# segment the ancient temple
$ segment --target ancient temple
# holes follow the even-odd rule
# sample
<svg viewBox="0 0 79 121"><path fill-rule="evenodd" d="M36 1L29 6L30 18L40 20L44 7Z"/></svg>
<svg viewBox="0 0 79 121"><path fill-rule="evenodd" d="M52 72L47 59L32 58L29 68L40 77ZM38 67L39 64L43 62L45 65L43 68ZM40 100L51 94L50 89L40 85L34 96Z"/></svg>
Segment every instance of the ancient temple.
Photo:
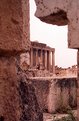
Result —
<svg viewBox="0 0 79 121"><path fill-rule="evenodd" d="M32 42L31 41L30 55L30 61L31 67L35 67L36 65L37 68L44 69L48 70L54 73L55 67L55 62L54 57L55 49L50 47L45 44L36 42L36 41Z"/></svg>
<svg viewBox="0 0 79 121"><path fill-rule="evenodd" d="M38 69L47 70L51 72L55 73L55 61L54 57L55 49L50 47L43 43L39 43L39 42L34 41L30 43L32 44L31 45L29 51L28 51L25 53L21 54L20 58L21 56L21 64L23 69L26 69L28 67L34 69Z"/></svg>

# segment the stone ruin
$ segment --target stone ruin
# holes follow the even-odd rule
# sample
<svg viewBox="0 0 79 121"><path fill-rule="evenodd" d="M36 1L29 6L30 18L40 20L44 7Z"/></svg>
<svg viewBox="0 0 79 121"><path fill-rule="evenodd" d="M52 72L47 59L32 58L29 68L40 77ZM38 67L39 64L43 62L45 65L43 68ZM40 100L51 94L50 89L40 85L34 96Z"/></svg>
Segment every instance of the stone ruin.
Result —
<svg viewBox="0 0 79 121"><path fill-rule="evenodd" d="M79 86L79 33L78 35L79 31L79 13L78 15L79 11L79 1L77 0L58 0L60 1L54 0L35 0L37 8L35 15L42 21L47 23L61 26L64 25L68 25L68 46L69 48L78 49L77 60L77 68L78 66L77 74L78 88ZM79 90L77 87L77 114L79 113ZM79 115L77 115L77 119L79 121Z"/></svg>
<svg viewBox="0 0 79 121"><path fill-rule="evenodd" d="M55 73L55 58L54 60L55 56L54 58L55 50L55 49L50 47L43 43L41 43L34 41L33 42L31 41L30 49L28 50L29 51L20 55L20 63L21 67L23 70L27 70L28 68L31 69L46 70L47 70L52 73ZM26 66L25 64L26 62Z"/></svg>
<svg viewBox="0 0 79 121"><path fill-rule="evenodd" d="M76 79L77 78L55 78L50 77L52 78L45 77L47 78L39 77L31 77L28 75L21 69L20 64L20 55L23 53L27 53L25 52L29 50L31 44L30 42L29 21L29 0L18 0L20 1L12 0L4 0L0 1L0 54L0 121L43 121L43 112L46 111L50 113L55 112L61 105L67 107L69 104L69 100L72 101L72 108L77 106L78 107L77 112L79 112L79 100L78 91L79 93L78 85L79 85ZM41 20L51 24L64 25L68 24L69 26L69 32L68 37L69 35L69 41L68 43L70 48L79 48L78 37L78 7L79 3L78 0L72 0L74 1L68 0L59 0L59 2L56 0L48 0L50 1L44 0L34 0L36 1L37 9L36 16L40 18ZM78 53L78 67L79 65L79 51ZM58 100L62 98L62 102ZM79 74L78 73L78 77L77 80L79 78ZM79 117L77 116L77 117L79 121ZM77 89L77 93L76 95L76 91ZM77 99L77 103L76 105L76 101ZM79 73L79 68L78 71ZM65 93L66 95L63 94ZM68 96L69 98L66 97ZM60 102L59 104L57 103Z"/></svg>
<svg viewBox="0 0 79 121"><path fill-rule="evenodd" d="M36 41L34 41L32 42L31 40L31 44L29 50L26 52L21 54L20 57L20 66L23 71L25 71L25 73L31 77L47 77L47 76L49 77L55 75L55 56L54 58L55 54L55 49L50 47L43 43L40 43Z"/></svg>
<svg viewBox="0 0 79 121"><path fill-rule="evenodd" d="M72 67L64 68L56 66L55 67L55 74L56 76L60 76L63 77L61 76L70 77L77 77L77 65L73 65Z"/></svg>

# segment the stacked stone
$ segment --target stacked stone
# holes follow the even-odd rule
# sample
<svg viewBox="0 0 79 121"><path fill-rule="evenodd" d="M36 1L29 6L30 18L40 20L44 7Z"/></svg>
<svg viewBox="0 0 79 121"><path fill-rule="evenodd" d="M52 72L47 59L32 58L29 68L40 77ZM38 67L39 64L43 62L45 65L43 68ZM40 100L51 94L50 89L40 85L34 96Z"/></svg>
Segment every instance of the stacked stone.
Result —
<svg viewBox="0 0 79 121"><path fill-rule="evenodd" d="M36 99L34 93L31 95L29 94L29 90L33 91L32 87L25 83L24 82L25 88L23 89L28 91L23 91L21 88L21 83L23 87L23 80L24 76L22 79L18 75L19 68L19 64L17 64L17 59L21 53L27 51L28 48L30 43L29 38L29 1L27 0L18 0L20 1L14 0L3 0L1 1L0 2L0 121L26 121L24 120L32 121L36 121L36 119L39 121L39 114L37 117L37 111L36 113L35 110L35 109L34 110L30 112L30 110L32 110L33 109L32 106L35 105L34 99ZM31 97L33 102L32 104L30 101L30 95ZM26 92L26 94L24 96L22 92ZM26 99L24 103L24 101L22 98ZM27 98L23 97L26 95ZM33 114L35 112L35 115L34 117ZM26 102L30 102L31 103L28 103ZM29 110L28 109L29 106Z"/></svg>
<svg viewBox="0 0 79 121"><path fill-rule="evenodd" d="M79 11L79 0L58 0L60 1L54 0L35 0L37 6L36 15L40 20L45 22L48 23L60 26L65 25L69 24L68 25L68 44L69 48L71 48L78 49L78 65L77 63L78 67L78 80L77 78L78 84L78 88L79 88L79 13L78 15ZM77 92L77 113L79 113L79 91L78 91ZM78 119L77 120L79 121L79 115L77 117ZM79 90L79 89L77 89L77 90Z"/></svg>

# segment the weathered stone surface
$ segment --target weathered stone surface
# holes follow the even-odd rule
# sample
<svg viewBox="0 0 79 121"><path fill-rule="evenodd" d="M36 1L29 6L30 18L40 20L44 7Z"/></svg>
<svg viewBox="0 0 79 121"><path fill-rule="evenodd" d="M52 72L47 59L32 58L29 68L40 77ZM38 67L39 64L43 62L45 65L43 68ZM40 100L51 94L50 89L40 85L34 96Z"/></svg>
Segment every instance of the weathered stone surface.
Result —
<svg viewBox="0 0 79 121"><path fill-rule="evenodd" d="M24 81L24 79L21 79L19 85L19 91L21 103L21 110L22 110L21 114L20 121L43 121L43 115L42 111L41 111L39 106L38 103L36 96L34 87L32 86L33 85L28 82Z"/></svg>
<svg viewBox="0 0 79 121"><path fill-rule="evenodd" d="M77 121L76 119L77 115L77 110L73 110L71 111L74 117L72 118L74 119L67 118L70 117L70 114L61 114L57 113L59 114L54 114L44 113L43 118L44 116L44 121L52 121L65 120L69 120L67 119ZM64 118L66 119L61 119Z"/></svg>
<svg viewBox="0 0 79 121"><path fill-rule="evenodd" d="M12 56L13 53L16 53L18 51L22 52L23 51L27 49L28 49L29 43L30 43L29 38L29 0L18 0L20 1L12 0L4 0L0 1L0 54L5 54L7 51L9 55L10 52Z"/></svg>
<svg viewBox="0 0 79 121"><path fill-rule="evenodd" d="M20 117L20 112L19 97L19 93L17 91L17 85L18 87L17 82L18 78L17 77L17 71L15 58L11 57L11 58L6 57L8 58L1 57L3 58L0 58L0 117L3 116L4 120L9 121L18 121L18 120Z"/></svg>
<svg viewBox="0 0 79 121"><path fill-rule="evenodd" d="M29 82L33 84L31 85L33 85L35 89L35 93L40 107L42 111L46 112L53 113L57 111L59 112L63 112L67 110L70 106L73 109L77 107L77 99L76 95L77 87L77 82L76 78L53 78L49 77L51 78L39 77L41 78L37 77L39 78L33 77L32 76L29 80L31 81Z"/></svg>
<svg viewBox="0 0 79 121"><path fill-rule="evenodd" d="M7 121L41 121L43 120L43 116L39 106L37 100L33 86L25 79L25 75L20 72L19 67L17 63L17 62L16 58L12 57L1 57L0 60L0 119L2 119L2 121L6 120Z"/></svg>
<svg viewBox="0 0 79 121"><path fill-rule="evenodd" d="M47 103L48 105L47 98L49 94L49 91L50 81L46 79L46 80L41 79L43 78L39 79L40 78L36 79L32 77L32 79L30 79L30 83L32 84L35 89L35 93L40 107L42 111L48 110L48 106Z"/></svg>
<svg viewBox="0 0 79 121"><path fill-rule="evenodd" d="M68 23L68 46L71 48L79 48L79 33L78 35L79 31L79 14L78 16L79 10L79 1L77 0L58 0L60 1L56 0L35 0L37 7L36 13L35 15L43 21L50 24L61 25L67 25Z"/></svg>

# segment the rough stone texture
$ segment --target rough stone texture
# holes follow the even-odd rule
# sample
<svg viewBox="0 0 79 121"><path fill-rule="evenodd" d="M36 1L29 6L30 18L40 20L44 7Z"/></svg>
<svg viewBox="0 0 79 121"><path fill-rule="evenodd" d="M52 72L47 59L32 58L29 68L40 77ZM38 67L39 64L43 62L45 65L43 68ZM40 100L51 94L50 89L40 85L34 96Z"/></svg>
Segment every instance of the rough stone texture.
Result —
<svg viewBox="0 0 79 121"><path fill-rule="evenodd" d="M37 8L36 13L35 15L41 20L47 23L52 24L59 25L59 26L63 25L67 25L68 23L68 46L71 48L79 48L79 33L78 35L79 31L79 13L78 15L79 11L79 1L77 0L58 0L60 1L56 0L35 0Z"/></svg>
<svg viewBox="0 0 79 121"><path fill-rule="evenodd" d="M43 121L43 115L42 111L41 111L39 106L38 103L35 93L35 90L33 86L31 86L33 85L28 82L24 81L24 79L21 79L19 85L19 91L21 102L21 107L22 111L21 114L20 121Z"/></svg>
<svg viewBox="0 0 79 121"><path fill-rule="evenodd" d="M33 86L30 84L28 82L25 78L24 74L21 74L23 73L19 71L19 69L16 59L13 57L1 57L0 60L0 121L41 121L43 120L43 116L38 104L35 93Z"/></svg>
<svg viewBox="0 0 79 121"><path fill-rule="evenodd" d="M44 111L48 109L48 106L47 103L48 105L47 98L49 94L49 90L50 86L49 88L50 84L50 81L48 80L36 79L35 81L34 77L32 81L31 79L30 81L34 87L35 89L35 91L39 105L42 111Z"/></svg>
<svg viewBox="0 0 79 121"><path fill-rule="evenodd" d="M34 69L29 69L24 72L30 76L28 77L51 77L55 74L49 72L48 70L44 70Z"/></svg>
<svg viewBox="0 0 79 121"><path fill-rule="evenodd" d="M18 121L18 120L20 117L20 109L19 100L19 96L17 90L17 85L18 87L17 82L18 78L17 77L17 73L16 62L14 57L8 58L9 57L5 58L4 57L0 58L0 117L3 116L4 120L9 121Z"/></svg>
<svg viewBox="0 0 79 121"><path fill-rule="evenodd" d="M68 111L66 110L70 107L73 109L77 107L77 99L76 95L77 87L77 82L76 78L55 78L49 77L51 78L42 77L38 78L40 77L36 78L38 77L32 77L28 80L30 80L30 84L31 82L32 84L33 85L35 89L35 93L40 107L43 112L55 113L56 111L59 112L63 112Z"/></svg>
<svg viewBox="0 0 79 121"><path fill-rule="evenodd" d="M0 1L0 55L4 54L4 53L8 54L12 54L11 55L17 52L18 51L22 52L27 49L28 49L29 43L30 43L29 38L29 0L18 0L20 1L12 0L4 0Z"/></svg>
<svg viewBox="0 0 79 121"><path fill-rule="evenodd" d="M63 120L65 119L61 119L63 118L67 118L67 119L64 120L69 120L68 119L69 116L70 118L70 115L68 114L54 114L44 113L43 115L44 119L43 117L44 120L42 121L54 121ZM74 118L72 119L70 119L76 121L77 115L77 110L73 110L71 111L73 114Z"/></svg>
<svg viewBox="0 0 79 121"><path fill-rule="evenodd" d="M4 0L0 1L0 121L43 121L43 116L38 104L34 89L32 85L28 83L28 82L25 78L25 74L22 72L18 61L19 61L20 56L19 58L20 53L21 53L28 49L29 43L29 0L18 0L20 1L12 0Z"/></svg>

